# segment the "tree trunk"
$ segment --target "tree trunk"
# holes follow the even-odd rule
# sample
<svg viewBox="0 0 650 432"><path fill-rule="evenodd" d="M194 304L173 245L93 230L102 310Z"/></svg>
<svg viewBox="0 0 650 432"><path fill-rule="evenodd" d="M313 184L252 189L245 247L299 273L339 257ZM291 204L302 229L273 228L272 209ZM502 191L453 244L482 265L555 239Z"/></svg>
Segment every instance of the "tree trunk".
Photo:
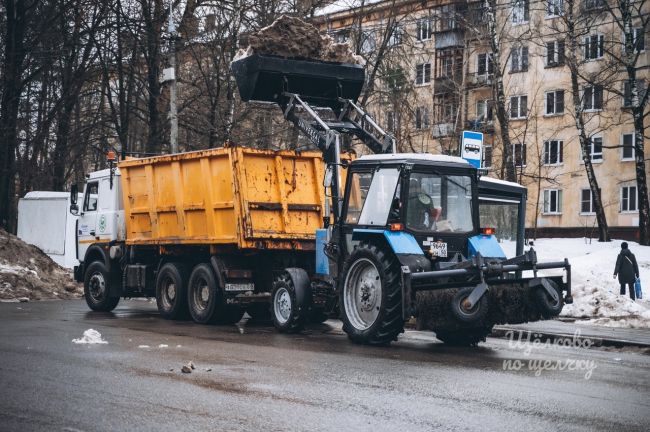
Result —
<svg viewBox="0 0 650 432"><path fill-rule="evenodd" d="M644 145L644 123L643 108L635 108L633 113L634 117L635 135L635 164L638 196L639 228L639 243L646 246L650 245L650 204L648 196L648 189L647 184Z"/></svg>

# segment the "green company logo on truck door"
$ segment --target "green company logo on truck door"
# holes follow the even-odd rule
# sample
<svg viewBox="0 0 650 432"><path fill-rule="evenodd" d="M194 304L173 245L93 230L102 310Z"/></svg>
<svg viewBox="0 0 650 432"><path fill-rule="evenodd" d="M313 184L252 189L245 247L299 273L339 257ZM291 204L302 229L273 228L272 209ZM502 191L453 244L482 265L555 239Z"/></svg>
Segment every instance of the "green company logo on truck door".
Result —
<svg viewBox="0 0 650 432"><path fill-rule="evenodd" d="M106 226L106 219L105 215L101 215L99 221L99 230L102 234L105 230Z"/></svg>

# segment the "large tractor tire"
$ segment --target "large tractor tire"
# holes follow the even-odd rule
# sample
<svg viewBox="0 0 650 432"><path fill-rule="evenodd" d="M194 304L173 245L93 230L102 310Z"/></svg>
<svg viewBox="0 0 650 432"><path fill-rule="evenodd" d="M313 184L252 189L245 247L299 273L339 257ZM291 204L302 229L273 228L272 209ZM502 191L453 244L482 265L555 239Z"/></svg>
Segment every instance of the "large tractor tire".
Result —
<svg viewBox="0 0 650 432"><path fill-rule="evenodd" d="M120 297L110 297L109 292L110 276L104 263L100 261L95 261L90 264L85 272L84 283L84 295L87 305L94 311L110 312L119 304Z"/></svg>
<svg viewBox="0 0 650 432"><path fill-rule="evenodd" d="M560 314L564 304L561 290L555 282L551 280L548 280L549 284L558 292L557 300L554 300L544 287L540 286L534 289L533 294L537 305L543 318L548 319L552 318Z"/></svg>
<svg viewBox="0 0 650 432"><path fill-rule="evenodd" d="M486 336L490 334L492 328L490 327L470 329L462 329L450 331L435 331L436 337L447 345L454 346L476 346L480 342L485 341Z"/></svg>
<svg viewBox="0 0 650 432"><path fill-rule="evenodd" d="M171 262L163 265L158 273L156 281L156 295L157 307L162 318L169 319L185 319L189 317L187 289L188 277L188 271L186 265L182 263Z"/></svg>
<svg viewBox="0 0 650 432"><path fill-rule="evenodd" d="M340 300L341 316L344 331L348 334L349 339L356 343L374 345L386 345L397 338L404 328L404 321L402 317L401 291L399 265L394 255L373 244L369 244L362 242L354 250L346 260L343 269L341 277Z"/></svg>
<svg viewBox="0 0 650 432"><path fill-rule="evenodd" d="M293 280L288 273L284 272L275 278L271 297L271 312L273 324L280 332L289 333L296 333L302 330L304 326L306 318L306 309L299 303L297 290Z"/></svg>
<svg viewBox="0 0 650 432"><path fill-rule="evenodd" d="M472 287L466 287L459 290L454 296L451 301L451 310L456 319L463 323L470 324L481 322L487 317L488 311L488 299L487 293L482 296L477 303L470 308L468 308L466 302L474 288Z"/></svg>

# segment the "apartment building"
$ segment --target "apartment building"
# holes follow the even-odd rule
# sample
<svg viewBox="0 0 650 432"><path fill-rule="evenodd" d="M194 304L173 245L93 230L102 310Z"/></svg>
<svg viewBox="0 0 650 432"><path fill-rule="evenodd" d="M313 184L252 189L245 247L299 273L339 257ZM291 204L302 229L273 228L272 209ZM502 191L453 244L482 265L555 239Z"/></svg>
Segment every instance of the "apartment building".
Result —
<svg viewBox="0 0 650 432"><path fill-rule="evenodd" d="M503 177L505 170L500 126L495 111L495 82L502 79L513 163L517 180L528 188L527 228L536 229L540 235L597 235L594 209L577 132L571 79L568 63L570 42L566 37L568 0L532 0L496 1L494 36L488 29L488 16L481 2L444 0L426 1L391 0L367 1L343 0L323 9L313 20L323 30L338 40L359 44L360 52L367 57L370 72L378 64L372 93L367 102L369 110L394 132L401 144L401 150L453 154L457 153L462 130L477 130L485 133L484 164L491 176ZM620 57L624 39L618 23L605 9L603 0L574 0L580 29L575 39L578 45L574 63L580 66L579 92L587 133L591 140L589 155L598 181L610 231L614 237L635 238L638 234L638 196L635 177L634 138L628 83L614 59ZM640 22L634 31L634 48L639 56L638 78L642 86L647 82L649 63L646 48L646 32ZM492 35L497 42L498 59L491 48ZM401 71L393 78L391 71Z"/></svg>

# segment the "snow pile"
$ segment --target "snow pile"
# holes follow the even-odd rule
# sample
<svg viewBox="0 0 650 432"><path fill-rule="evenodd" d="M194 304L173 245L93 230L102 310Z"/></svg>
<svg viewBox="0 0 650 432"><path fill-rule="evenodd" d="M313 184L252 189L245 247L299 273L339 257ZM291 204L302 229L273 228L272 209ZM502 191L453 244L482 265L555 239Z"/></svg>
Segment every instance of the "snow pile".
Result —
<svg viewBox="0 0 650 432"><path fill-rule="evenodd" d="M279 56L284 58L305 59L344 63L363 64L363 59L355 54L348 43L337 43L328 35L321 35L316 27L298 18L282 15L269 26L263 28L256 33L251 34L248 39L249 45L246 49L240 49L235 57L234 61L256 54Z"/></svg>
<svg viewBox="0 0 650 432"><path fill-rule="evenodd" d="M15 236L0 229L0 300L13 300L25 297L31 300L65 298L75 298L80 296L82 292L82 287L73 281L71 273L57 264L48 256L37 247L26 243Z"/></svg>
<svg viewBox="0 0 650 432"><path fill-rule="evenodd" d="M644 299L634 302L629 298L629 294L621 295L618 280L613 278L615 263L622 241L618 240L601 244L594 239L591 243L583 238L573 239L552 238L554 239L539 239L533 243L539 261L556 261L568 258L571 265L573 304L564 306L561 316L588 319L579 323L602 325L612 327L650 328L650 303L647 299L650 294L650 247L641 246L633 242L628 242L631 251L635 254L639 267L641 283L644 288ZM502 246L508 256L514 256L514 243L504 242ZM550 270L539 273L548 274L559 274L560 272Z"/></svg>
<svg viewBox="0 0 650 432"><path fill-rule="evenodd" d="M104 340L99 332L93 329L88 329L83 333L83 337L78 339L73 339L71 343L80 344L108 344L108 342Z"/></svg>

